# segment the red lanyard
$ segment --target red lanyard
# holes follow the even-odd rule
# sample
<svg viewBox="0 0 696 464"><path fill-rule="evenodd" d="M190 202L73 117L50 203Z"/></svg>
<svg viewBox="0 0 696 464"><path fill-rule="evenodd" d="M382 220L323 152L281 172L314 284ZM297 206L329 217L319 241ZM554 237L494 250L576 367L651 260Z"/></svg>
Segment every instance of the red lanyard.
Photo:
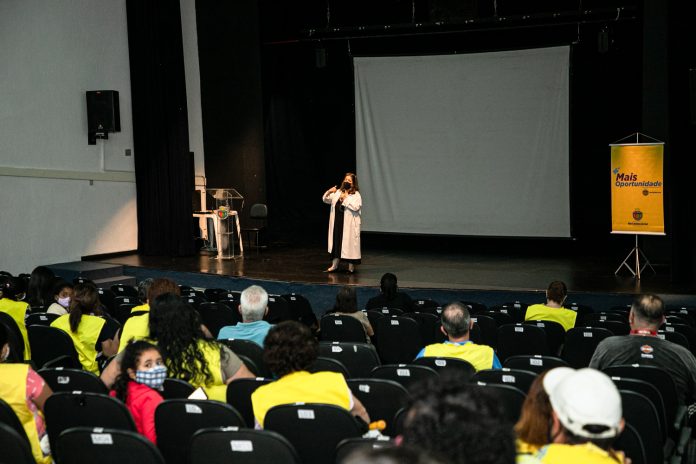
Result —
<svg viewBox="0 0 696 464"><path fill-rule="evenodd" d="M648 336L657 337L658 333L655 331L647 329L636 329L630 331L630 335Z"/></svg>

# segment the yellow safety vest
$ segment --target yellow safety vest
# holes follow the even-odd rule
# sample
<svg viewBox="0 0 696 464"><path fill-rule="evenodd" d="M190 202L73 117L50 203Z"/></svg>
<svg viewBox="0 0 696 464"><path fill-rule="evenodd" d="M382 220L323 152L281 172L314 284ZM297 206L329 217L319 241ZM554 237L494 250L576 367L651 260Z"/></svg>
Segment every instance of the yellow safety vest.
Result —
<svg viewBox="0 0 696 464"><path fill-rule="evenodd" d="M101 331L106 321L103 318L91 315L83 314L78 327L77 333L72 332L70 328L69 317L69 313L58 318L51 323L51 326L62 330L68 334L72 339L80 361L84 369L98 375L100 375L96 358L98 354L95 347Z"/></svg>
<svg viewBox="0 0 696 464"><path fill-rule="evenodd" d="M551 444L541 448L536 457L544 464L617 464L624 462L623 452L615 452L616 457L612 457L610 453L589 442L580 445L558 444Z"/></svg>
<svg viewBox="0 0 696 464"><path fill-rule="evenodd" d="M149 304L146 303L141 305L133 307L131 310L131 313L137 312L148 311L149 313L150 309Z"/></svg>
<svg viewBox="0 0 696 464"><path fill-rule="evenodd" d="M149 340L149 314L143 314L137 316L129 317L122 329L122 333L121 333L118 352L120 352L124 350L130 340Z"/></svg>
<svg viewBox="0 0 696 464"><path fill-rule="evenodd" d="M342 374L331 372L324 372L310 373L306 371L298 371L286 375L275 382L259 387L251 396L254 415L257 422L262 425L268 410L277 405L298 403L315 403L332 404L350 410L352 401L350 390Z"/></svg>
<svg viewBox="0 0 696 464"><path fill-rule="evenodd" d="M567 331L574 327L577 315L575 311L563 308L552 308L543 304L535 304L527 308L525 320L543 320L557 322L561 324L566 331Z"/></svg>
<svg viewBox="0 0 696 464"><path fill-rule="evenodd" d="M202 340L198 342L198 348L202 351L213 379L212 384L206 384L203 378L190 379L189 382L195 387L202 387L205 391L209 399L226 402L226 392L227 386L222 379L221 362L220 347Z"/></svg>
<svg viewBox="0 0 696 464"><path fill-rule="evenodd" d="M29 366L26 364L18 364L0 364L0 397L11 406L22 425L30 442L32 453L37 463L44 464L51 464L51 456L44 456L40 448L37 427L34 418L33 412L27 407L26 390L26 382Z"/></svg>
<svg viewBox="0 0 696 464"><path fill-rule="evenodd" d="M485 345L478 345L472 342L463 344L447 343L432 344L425 347L423 357L449 357L458 358L470 363L477 371L487 369L491 369L493 365L494 350L490 347Z"/></svg>
<svg viewBox="0 0 696 464"><path fill-rule="evenodd" d="M23 338L24 344L24 360L31 360L31 355L27 331L25 323L25 319L29 306L27 303L19 301L14 301L7 298L2 298L0 301L0 311L4 312L10 315L17 324Z"/></svg>

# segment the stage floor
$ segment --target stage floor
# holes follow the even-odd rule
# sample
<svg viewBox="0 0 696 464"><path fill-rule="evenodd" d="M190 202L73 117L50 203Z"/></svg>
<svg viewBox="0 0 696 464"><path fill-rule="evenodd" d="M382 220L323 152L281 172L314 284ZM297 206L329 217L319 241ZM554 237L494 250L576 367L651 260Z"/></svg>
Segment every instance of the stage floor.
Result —
<svg viewBox="0 0 696 464"><path fill-rule="evenodd" d="M328 255L322 246L276 246L258 251L246 251L245 257L234 260L218 260L211 253L203 252L197 256L181 258L146 256L136 254L98 259L98 261L137 267L209 274L265 280L305 283L368 286L378 287L381 276L386 272L392 272L398 276L400 286L406 288L427 289L534 291L544 290L551 280L563 280L573 292L629 293L650 292L662 294L694 294L695 287L671 284L667 270L658 268L658 274L646 270L641 281L636 281L625 269L620 277L613 275L619 262L613 257L589 256L530 256L530 250L514 253L486 250L482 252L418 252L371 247L363 248L362 265L358 266L355 274L322 272L330 265Z"/></svg>

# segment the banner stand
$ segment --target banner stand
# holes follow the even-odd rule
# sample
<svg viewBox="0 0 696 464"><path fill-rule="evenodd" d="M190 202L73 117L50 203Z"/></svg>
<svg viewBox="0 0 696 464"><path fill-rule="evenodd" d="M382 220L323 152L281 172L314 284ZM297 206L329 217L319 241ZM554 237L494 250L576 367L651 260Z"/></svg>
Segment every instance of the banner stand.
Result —
<svg viewBox="0 0 696 464"><path fill-rule="evenodd" d="M625 266L637 279L641 279L641 274L648 266L656 274L655 270L647 257L639 247L638 234L635 234L635 245L614 273L618 275L619 271ZM633 268L629 263L634 260L635 263ZM644 262L641 267L641 256Z"/></svg>

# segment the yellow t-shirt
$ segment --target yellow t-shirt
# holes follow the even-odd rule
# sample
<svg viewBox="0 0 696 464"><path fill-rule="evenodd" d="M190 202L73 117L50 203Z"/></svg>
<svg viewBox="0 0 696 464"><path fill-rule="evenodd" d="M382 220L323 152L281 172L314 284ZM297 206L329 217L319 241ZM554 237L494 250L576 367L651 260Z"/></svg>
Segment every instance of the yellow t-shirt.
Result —
<svg viewBox="0 0 696 464"><path fill-rule="evenodd" d="M149 336L149 313L145 314L129 317L123 327L120 337L118 352L123 351L130 340L147 340Z"/></svg>
<svg viewBox="0 0 696 464"><path fill-rule="evenodd" d="M304 403L318 403L335 405L350 411L353 405L352 394L342 374L331 372L324 372L310 373L306 371L298 371L286 375L276 381L258 388L251 396L254 416L258 424L263 425L266 414L272 407L285 404Z"/></svg>
<svg viewBox="0 0 696 464"><path fill-rule="evenodd" d="M439 343L426 346L423 352L423 357L447 357L458 358L468 362L477 370L493 369L494 351L491 347L484 345L478 345L472 342L463 344L455 343Z"/></svg>
<svg viewBox="0 0 696 464"><path fill-rule="evenodd" d="M578 445L558 444L551 444L544 447L537 453L537 457L543 464L620 464L624 462L623 452L615 452L614 456L590 442Z"/></svg>
<svg viewBox="0 0 696 464"><path fill-rule="evenodd" d="M525 316L525 320L543 320L557 322L561 324L566 332L575 326L577 314L575 311L563 308L553 308L543 304L536 304L528 307Z"/></svg>
<svg viewBox="0 0 696 464"><path fill-rule="evenodd" d="M0 311L4 312L10 315L17 324L22 336L24 344L24 360L31 360L31 355L27 331L25 323L25 318L29 308L28 304L20 301L16 301L6 298L2 298L0 301Z"/></svg>

